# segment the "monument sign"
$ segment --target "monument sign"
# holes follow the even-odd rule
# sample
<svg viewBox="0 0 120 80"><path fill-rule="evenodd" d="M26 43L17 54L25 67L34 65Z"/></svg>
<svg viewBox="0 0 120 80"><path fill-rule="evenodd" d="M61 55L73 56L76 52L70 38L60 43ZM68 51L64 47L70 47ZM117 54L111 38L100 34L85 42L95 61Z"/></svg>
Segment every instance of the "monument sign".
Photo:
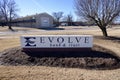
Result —
<svg viewBox="0 0 120 80"><path fill-rule="evenodd" d="M54 50L58 49L56 50L61 49L63 50L68 49L91 49L93 46L93 36L89 35L40 35L34 36L35 35L31 36L21 36L21 46L24 50L27 49L25 50L31 49L32 51L32 49L36 50L34 49L41 50L46 50L44 49L48 50L50 49Z"/></svg>

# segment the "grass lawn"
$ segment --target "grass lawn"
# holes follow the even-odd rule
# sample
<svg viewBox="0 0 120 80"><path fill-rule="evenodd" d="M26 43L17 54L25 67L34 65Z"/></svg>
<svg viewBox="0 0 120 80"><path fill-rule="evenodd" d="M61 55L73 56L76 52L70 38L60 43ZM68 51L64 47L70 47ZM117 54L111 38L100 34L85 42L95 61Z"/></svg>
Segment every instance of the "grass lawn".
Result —
<svg viewBox="0 0 120 80"><path fill-rule="evenodd" d="M54 67L36 66L0 66L0 71L1 75L0 76L0 80L120 80L120 69L110 70L88 70L84 69L70 68L64 68ZM53 35L65 35L63 34L72 35L78 35L89 34L95 36L102 36L102 34L100 30L95 26L93 27L89 27L91 28L85 27L86 28L82 27L61 27L66 29L64 30L45 30L41 29L23 28L18 28L14 27L14 29L17 31L15 32L8 31L6 27L5 28L1 27L3 28L0 27L0 52L1 52L6 49L11 48L18 46L20 46L19 37L22 35L48 35L46 34ZM103 47L108 49L114 52L120 57L120 46L119 41L117 42L113 42L116 40L108 40L94 37L94 44L96 44ZM108 29L108 34L115 37L120 38L120 26L115 27L111 28Z"/></svg>

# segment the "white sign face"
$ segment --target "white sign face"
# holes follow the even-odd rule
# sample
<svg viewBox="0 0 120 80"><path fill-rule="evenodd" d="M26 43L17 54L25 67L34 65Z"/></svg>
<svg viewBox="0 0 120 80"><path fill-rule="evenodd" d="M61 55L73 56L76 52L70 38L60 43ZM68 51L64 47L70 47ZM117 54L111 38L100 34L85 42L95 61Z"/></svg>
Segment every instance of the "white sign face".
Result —
<svg viewBox="0 0 120 80"><path fill-rule="evenodd" d="M42 35L38 36L21 36L21 47L24 48L92 48L93 46L93 36L89 35Z"/></svg>

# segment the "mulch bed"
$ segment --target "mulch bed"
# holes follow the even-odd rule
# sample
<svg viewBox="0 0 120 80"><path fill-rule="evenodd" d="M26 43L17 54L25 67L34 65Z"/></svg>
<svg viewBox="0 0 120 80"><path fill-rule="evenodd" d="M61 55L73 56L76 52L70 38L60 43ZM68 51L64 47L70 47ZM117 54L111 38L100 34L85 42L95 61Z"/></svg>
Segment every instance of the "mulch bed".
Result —
<svg viewBox="0 0 120 80"><path fill-rule="evenodd" d="M6 50L0 53L1 54L2 54L0 58L0 61L1 65L5 65L18 66L24 65L29 66L47 66L58 67L73 68L77 68L94 69L100 69L98 70L104 69L104 70L120 68L120 58L115 55L114 53L109 50L107 50L99 46L95 45L94 46L92 49L92 51L80 52L81 51L63 52L59 51L45 52L23 52L21 48L19 47L14 48ZM34 54L40 54L38 55L30 55L31 53Z"/></svg>

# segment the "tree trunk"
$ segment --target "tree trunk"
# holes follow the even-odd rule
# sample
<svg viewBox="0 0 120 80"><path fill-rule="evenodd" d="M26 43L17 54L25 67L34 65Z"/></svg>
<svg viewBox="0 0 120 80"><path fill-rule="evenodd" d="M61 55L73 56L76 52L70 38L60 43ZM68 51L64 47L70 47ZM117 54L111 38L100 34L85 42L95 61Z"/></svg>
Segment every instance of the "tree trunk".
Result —
<svg viewBox="0 0 120 80"><path fill-rule="evenodd" d="M12 31L14 31L11 25L11 23L9 23L8 28L9 29Z"/></svg>
<svg viewBox="0 0 120 80"><path fill-rule="evenodd" d="M108 35L106 27L105 27L101 29L104 37L108 37Z"/></svg>
<svg viewBox="0 0 120 80"><path fill-rule="evenodd" d="M12 28L9 24L8 27L11 31L12 29Z"/></svg>

